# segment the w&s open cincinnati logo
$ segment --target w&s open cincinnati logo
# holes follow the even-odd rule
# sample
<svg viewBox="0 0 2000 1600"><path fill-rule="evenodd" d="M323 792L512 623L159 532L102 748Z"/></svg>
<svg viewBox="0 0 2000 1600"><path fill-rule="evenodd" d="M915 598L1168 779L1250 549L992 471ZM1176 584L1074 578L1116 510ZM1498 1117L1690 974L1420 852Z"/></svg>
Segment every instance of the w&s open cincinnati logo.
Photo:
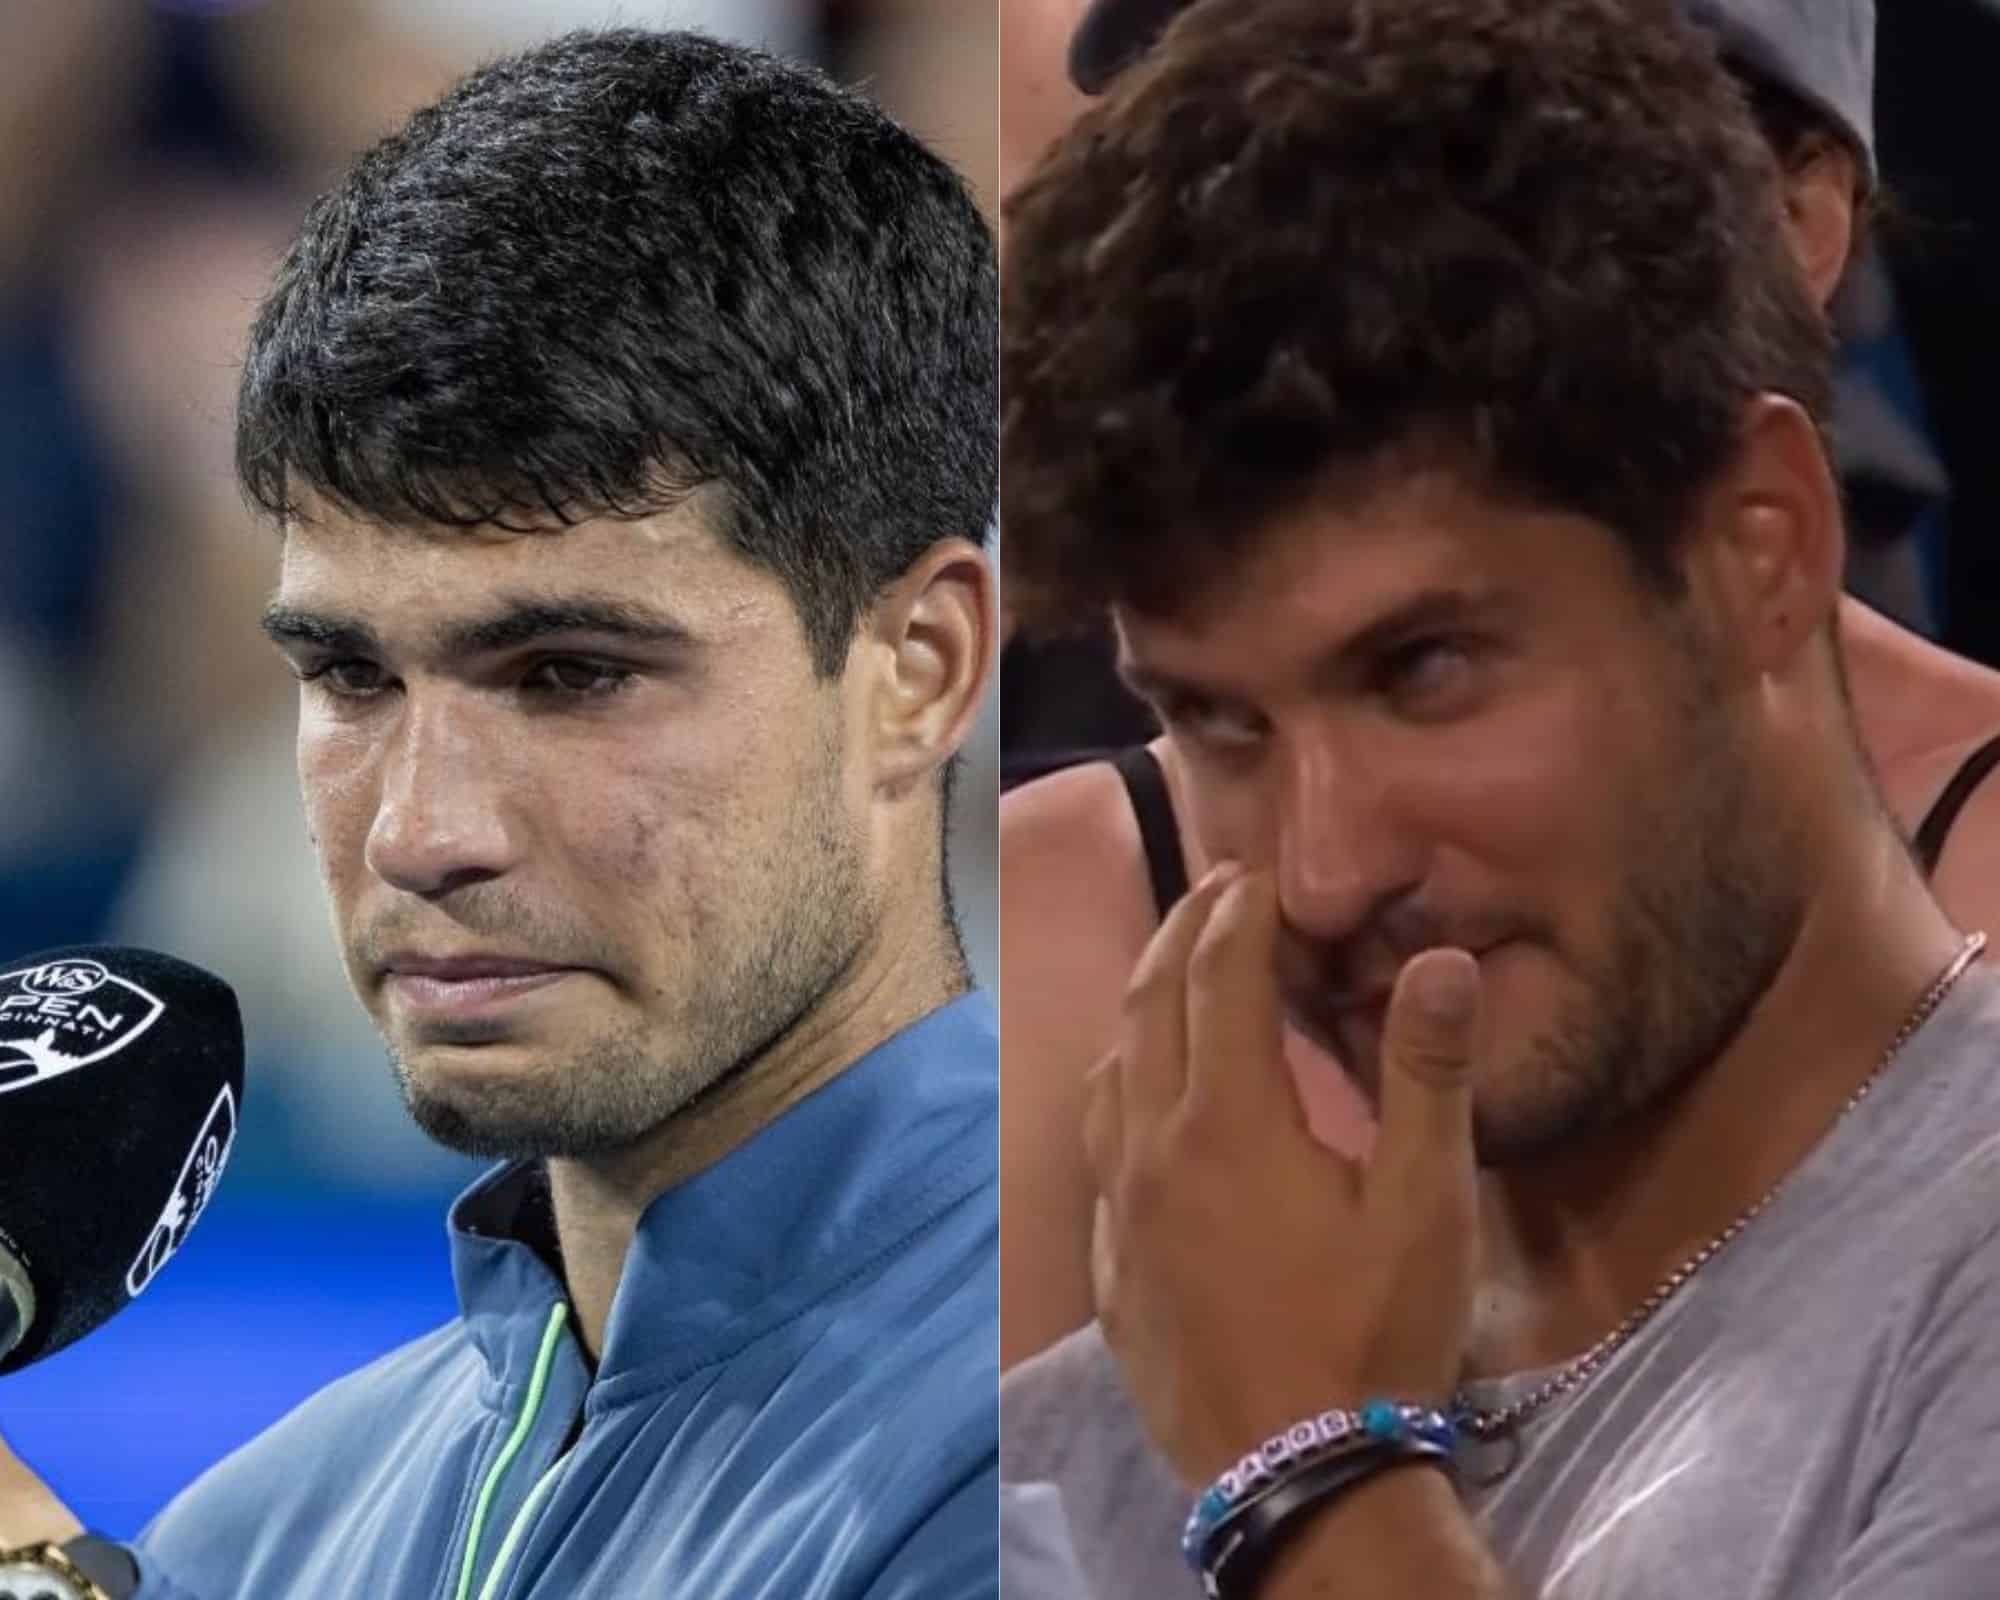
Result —
<svg viewBox="0 0 2000 1600"><path fill-rule="evenodd" d="M163 1003L151 993L87 958L69 958L0 974L0 1094L26 1088L112 1056L146 1031L164 1011Z"/></svg>
<svg viewBox="0 0 2000 1600"><path fill-rule="evenodd" d="M191 1148L174 1189L148 1239L128 1271L125 1287L131 1297L140 1294L181 1246L210 1199L229 1154L237 1126L235 1100L228 1085L221 1090Z"/></svg>

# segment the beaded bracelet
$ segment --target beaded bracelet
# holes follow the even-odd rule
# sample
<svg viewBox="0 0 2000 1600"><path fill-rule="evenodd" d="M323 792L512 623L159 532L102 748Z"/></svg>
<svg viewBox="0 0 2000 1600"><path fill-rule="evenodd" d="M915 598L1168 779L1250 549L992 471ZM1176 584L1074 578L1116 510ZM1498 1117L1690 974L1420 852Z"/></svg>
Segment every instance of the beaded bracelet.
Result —
<svg viewBox="0 0 2000 1600"><path fill-rule="evenodd" d="M1199 1571L1208 1600L1252 1600L1259 1583L1281 1546L1308 1520L1302 1513L1322 1510L1349 1489L1381 1473L1412 1462L1427 1462L1450 1469L1452 1452L1437 1441L1412 1435L1396 1442L1373 1443L1343 1455L1322 1458L1234 1508L1217 1529L1205 1549Z"/></svg>
<svg viewBox="0 0 2000 1600"><path fill-rule="evenodd" d="M1435 1444L1447 1457L1456 1445L1456 1428L1451 1418L1435 1408L1376 1399L1355 1410L1328 1410L1300 1420L1267 1440L1219 1476L1195 1502L1183 1531L1181 1546L1185 1559L1197 1572L1203 1569L1203 1552L1222 1522L1241 1506L1312 1464L1414 1440Z"/></svg>

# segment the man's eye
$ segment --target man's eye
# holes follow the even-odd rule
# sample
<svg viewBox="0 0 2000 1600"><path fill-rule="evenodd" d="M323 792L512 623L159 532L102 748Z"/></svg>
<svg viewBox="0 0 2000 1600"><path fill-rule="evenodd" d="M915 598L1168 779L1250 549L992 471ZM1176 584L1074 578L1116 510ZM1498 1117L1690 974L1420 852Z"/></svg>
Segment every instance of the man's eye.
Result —
<svg viewBox="0 0 2000 1600"><path fill-rule="evenodd" d="M379 693L387 684L380 664L360 659L338 659L295 671L302 682L317 686L327 692L345 698L367 698Z"/></svg>
<svg viewBox="0 0 2000 1600"><path fill-rule="evenodd" d="M1157 708L1164 724L1176 735L1211 747L1240 749L1249 747L1262 737L1264 727L1261 719L1253 712L1203 697L1181 696L1164 701Z"/></svg>
<svg viewBox="0 0 2000 1600"><path fill-rule="evenodd" d="M1378 687L1396 706L1418 715L1449 715L1455 710L1467 708L1477 689L1477 652L1464 640L1444 636L1414 641L1395 650L1383 661Z"/></svg>
<svg viewBox="0 0 2000 1600"><path fill-rule="evenodd" d="M525 680L527 688L578 697L605 695L617 691L633 678L634 674L628 670L593 661L573 658L550 658L536 664Z"/></svg>

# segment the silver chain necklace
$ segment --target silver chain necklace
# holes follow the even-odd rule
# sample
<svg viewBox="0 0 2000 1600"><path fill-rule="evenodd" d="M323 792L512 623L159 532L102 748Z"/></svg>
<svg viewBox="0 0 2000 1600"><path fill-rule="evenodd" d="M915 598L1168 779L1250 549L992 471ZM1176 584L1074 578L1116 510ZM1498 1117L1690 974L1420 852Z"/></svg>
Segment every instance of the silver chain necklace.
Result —
<svg viewBox="0 0 2000 1600"><path fill-rule="evenodd" d="M1501 1409L1489 1411L1465 1405L1462 1396L1455 1402L1453 1416L1461 1431L1480 1441L1493 1440L1509 1434L1537 1412L1580 1386L1636 1335L1695 1274L1726 1247L1772 1203L1790 1177L1788 1172L1715 1236L1666 1276L1623 1322L1525 1396ZM1836 1126L1863 1101L1917 1031L1927 1021L1986 945L1984 932L1972 934L1912 1010L1875 1067L1844 1104L1835 1119Z"/></svg>

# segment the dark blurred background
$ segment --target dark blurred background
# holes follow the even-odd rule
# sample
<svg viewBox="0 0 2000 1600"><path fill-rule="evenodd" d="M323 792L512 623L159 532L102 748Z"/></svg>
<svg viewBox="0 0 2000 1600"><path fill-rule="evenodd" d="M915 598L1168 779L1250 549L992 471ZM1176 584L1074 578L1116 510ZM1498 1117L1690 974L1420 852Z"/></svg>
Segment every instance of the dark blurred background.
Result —
<svg viewBox="0 0 2000 1600"><path fill-rule="evenodd" d="M153 945L213 969L239 990L250 1049L245 1118L229 1173L189 1245L136 1306L85 1342L0 1384L0 1427L92 1526L130 1534L196 1473L332 1377L454 1315L442 1212L476 1168L429 1146L407 1121L378 1042L342 978L291 769L294 685L255 627L275 574L277 539L240 504L230 469L232 400L242 337L278 254L305 206L359 150L477 61L581 25L692 26L812 59L866 89L971 178L990 214L997 182L994 0L67 0L0 5L0 775L0 959L87 940ZM995 724L990 715L970 757L955 853L958 901L980 972L993 979Z"/></svg>

